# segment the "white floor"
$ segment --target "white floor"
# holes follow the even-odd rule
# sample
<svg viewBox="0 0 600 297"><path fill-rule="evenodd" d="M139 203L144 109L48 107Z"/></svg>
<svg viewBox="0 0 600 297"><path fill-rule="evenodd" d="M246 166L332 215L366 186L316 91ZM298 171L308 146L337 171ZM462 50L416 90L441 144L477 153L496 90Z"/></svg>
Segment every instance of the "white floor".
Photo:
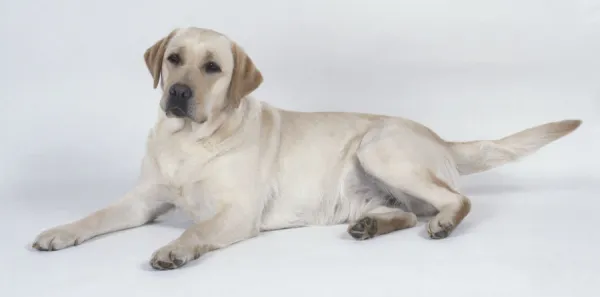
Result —
<svg viewBox="0 0 600 297"><path fill-rule="evenodd" d="M6 255L1 282L6 282L11 296L124 296L125 292L148 296L437 296L558 296L567 297L600 296L600 241L598 235L600 199L600 184L592 178L567 176L536 180L521 180L489 172L466 180L465 190L473 199L473 211L449 239L435 241L426 239L422 221L417 227L362 242L353 241L345 232L345 226L319 227L284 230L264 234L259 237L207 255L179 270L161 272L152 270L147 263L152 252L178 235L188 223L177 212L153 225L101 237L76 247L56 252L36 252L27 246L37 232L44 228L71 220L101 205L105 197L116 194L123 185L113 187L109 184L74 188L67 195L48 185L48 194L41 198L37 189L25 189L14 207L1 209L5 223L0 232L6 234L2 254ZM87 195L89 202L83 202L75 196Z"/></svg>

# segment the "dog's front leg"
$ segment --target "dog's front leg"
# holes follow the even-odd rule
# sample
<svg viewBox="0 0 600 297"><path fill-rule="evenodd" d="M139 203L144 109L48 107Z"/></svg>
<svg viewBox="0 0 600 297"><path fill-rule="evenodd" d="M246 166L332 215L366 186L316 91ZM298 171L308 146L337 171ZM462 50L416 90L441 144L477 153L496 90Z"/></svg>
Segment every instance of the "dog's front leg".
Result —
<svg viewBox="0 0 600 297"><path fill-rule="evenodd" d="M139 184L120 199L111 205L102 209L96 211L83 218L73 222L52 228L43 232L37 236L32 246L35 249L43 251L54 251L77 245L96 236L142 225L150 221L169 210L172 206L164 201L162 196L166 194L160 186L152 184Z"/></svg>
<svg viewBox="0 0 600 297"><path fill-rule="evenodd" d="M226 247L237 242L256 236L258 233L258 228L253 215L239 205L227 205L214 216L207 220L196 223L183 232L181 236L170 243L154 252L149 263L154 269L161 270L165 270L178 268L210 251Z"/></svg>

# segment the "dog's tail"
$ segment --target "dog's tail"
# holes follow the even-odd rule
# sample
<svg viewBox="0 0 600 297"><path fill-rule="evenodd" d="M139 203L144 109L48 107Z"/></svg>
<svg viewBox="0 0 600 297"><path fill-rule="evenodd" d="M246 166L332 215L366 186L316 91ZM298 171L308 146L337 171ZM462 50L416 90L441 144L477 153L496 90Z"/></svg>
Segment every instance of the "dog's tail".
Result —
<svg viewBox="0 0 600 297"><path fill-rule="evenodd" d="M457 165L458 172L462 175L466 175L485 171L517 160L533 153L542 147L562 137L567 135L576 129L582 124L581 120L566 120L562 121L548 123L533 127L497 140L488 140L465 142L449 142L452 154Z"/></svg>

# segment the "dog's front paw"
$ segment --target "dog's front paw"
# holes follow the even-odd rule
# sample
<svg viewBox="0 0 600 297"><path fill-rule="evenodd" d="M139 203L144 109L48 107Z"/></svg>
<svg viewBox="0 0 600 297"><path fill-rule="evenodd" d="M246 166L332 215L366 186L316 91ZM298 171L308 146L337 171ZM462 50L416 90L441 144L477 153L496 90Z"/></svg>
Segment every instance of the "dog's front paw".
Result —
<svg viewBox="0 0 600 297"><path fill-rule="evenodd" d="M55 251L63 249L71 246L75 246L81 243L83 239L78 232L67 227L62 226L50 229L39 234L32 245L33 248L42 251Z"/></svg>
<svg viewBox="0 0 600 297"><path fill-rule="evenodd" d="M197 259L200 255L200 253L196 251L197 249L177 243L173 243L161 248L155 252L152 256L150 261L150 265L155 269L160 270L166 270L175 269L180 267L184 265L188 262Z"/></svg>

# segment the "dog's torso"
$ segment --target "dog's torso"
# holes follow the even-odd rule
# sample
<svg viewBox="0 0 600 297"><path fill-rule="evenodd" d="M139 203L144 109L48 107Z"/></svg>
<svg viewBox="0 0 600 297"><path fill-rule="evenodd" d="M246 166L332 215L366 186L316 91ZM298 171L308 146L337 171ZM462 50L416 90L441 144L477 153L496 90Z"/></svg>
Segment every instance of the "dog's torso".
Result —
<svg viewBox="0 0 600 297"><path fill-rule="evenodd" d="M421 141L427 145L418 152L406 152L412 158L423 155L429 150L436 150L423 162L431 161L432 156L440 156L442 161L434 160L434 165L444 169L443 158L449 159L442 146L437 146L428 137L419 137L420 133L434 133L413 122L398 118L365 114L324 112L320 113L295 112L279 109L247 97L239 119L238 127L225 134L220 131L210 131L203 137L188 123L180 119L160 118L148 139L148 156L155 165L156 175L172 194L171 202L199 221L207 219L221 208L230 205L244 205L242 215L255 216L256 229L269 230L303 226L337 224L356 219L366 209L387 203L392 196L373 181L362 169L356 158L357 151L368 146L371 141L384 139L389 134L395 136L410 126L411 133L406 133L406 141ZM402 193L394 193L396 203L405 208L424 208L420 212L427 212L432 210L406 195L401 199ZM442 174L448 180L454 184L457 172ZM223 183L232 192L223 192ZM218 188L220 192L213 192L212 188Z"/></svg>

